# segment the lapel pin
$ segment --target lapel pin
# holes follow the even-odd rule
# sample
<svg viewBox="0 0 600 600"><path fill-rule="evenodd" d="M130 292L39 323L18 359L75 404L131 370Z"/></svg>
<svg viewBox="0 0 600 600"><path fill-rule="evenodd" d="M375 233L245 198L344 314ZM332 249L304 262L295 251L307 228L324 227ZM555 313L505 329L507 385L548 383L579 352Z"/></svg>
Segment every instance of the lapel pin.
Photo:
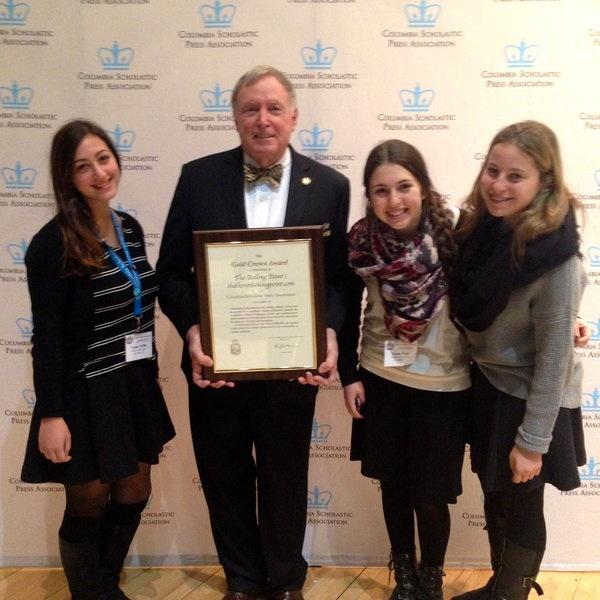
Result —
<svg viewBox="0 0 600 600"><path fill-rule="evenodd" d="M304 185L306 186L311 184L312 180L310 177L303 177L301 181L302 185Z"/></svg>

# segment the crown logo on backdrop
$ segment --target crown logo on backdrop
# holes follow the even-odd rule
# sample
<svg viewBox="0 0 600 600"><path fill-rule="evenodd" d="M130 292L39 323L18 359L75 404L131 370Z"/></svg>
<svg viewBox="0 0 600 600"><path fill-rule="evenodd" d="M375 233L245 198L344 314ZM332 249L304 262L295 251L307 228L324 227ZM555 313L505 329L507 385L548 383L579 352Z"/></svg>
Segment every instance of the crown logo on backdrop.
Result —
<svg viewBox="0 0 600 600"><path fill-rule="evenodd" d="M582 411L595 411L600 410L600 391L597 385L591 393L587 392L582 393L582 396L587 397L582 399Z"/></svg>
<svg viewBox="0 0 600 600"><path fill-rule="evenodd" d="M599 190L600 192L600 169L595 172L595 178L598 192Z"/></svg>
<svg viewBox="0 0 600 600"><path fill-rule="evenodd" d="M229 112L231 108L232 89L228 89L222 90L219 83L215 83L214 90L202 90L200 94L200 99L204 108L204 112Z"/></svg>
<svg viewBox="0 0 600 600"><path fill-rule="evenodd" d="M596 322L588 321L586 321L587 324L591 326L591 331L590 340L592 340L596 341L600 340L600 320L599 318Z"/></svg>
<svg viewBox="0 0 600 600"><path fill-rule="evenodd" d="M29 87L20 87L14 80L11 85L0 87L0 100L4 108L17 109L29 109L33 94L33 89Z"/></svg>
<svg viewBox="0 0 600 600"><path fill-rule="evenodd" d="M26 240L22 239L20 243L12 243L7 245L6 248L8 252L11 257L13 264L24 264L25 256L28 248L28 244Z"/></svg>
<svg viewBox="0 0 600 600"><path fill-rule="evenodd" d="M21 26L25 24L28 15L30 11L30 5L22 2L16 2L13 0L7 0L0 3L0 24L5 25Z"/></svg>
<svg viewBox="0 0 600 600"><path fill-rule="evenodd" d="M587 254L590 261L590 265L596 267L600 266L600 247L592 246L588 248Z"/></svg>
<svg viewBox="0 0 600 600"><path fill-rule="evenodd" d="M127 153L131 151L136 137L135 131L129 130L123 130L120 125L117 124L113 131L107 130L114 143L117 150L121 153Z"/></svg>
<svg viewBox="0 0 600 600"><path fill-rule="evenodd" d="M508 45L504 48L506 59L506 63L508 67L524 68L525 67L532 67L537 59L540 46L533 44L529 45L522 41L517 45Z"/></svg>
<svg viewBox="0 0 600 600"><path fill-rule="evenodd" d="M137 218L138 213L136 209L130 208L125 208L120 201L119 202L116 207L116 210L122 212L126 213L130 215L135 218Z"/></svg>
<svg viewBox="0 0 600 600"><path fill-rule="evenodd" d="M333 138L333 131L329 129L320 130L316 123L310 130L306 129L300 130L298 135L300 139L303 151L323 151L327 150Z"/></svg>
<svg viewBox="0 0 600 600"><path fill-rule="evenodd" d="M593 480L600 479L600 462L596 462L593 456L590 456L587 462L584 466L579 468L579 472L581 480Z"/></svg>
<svg viewBox="0 0 600 600"><path fill-rule="evenodd" d="M313 419L311 435L311 442L319 443L320 442L326 442L331 432L331 426L327 424L319 424L316 419Z"/></svg>
<svg viewBox="0 0 600 600"><path fill-rule="evenodd" d="M232 22L236 11L236 6L233 4L225 4L219 0L215 0L212 5L208 4L201 5L199 8L199 12L203 21L205 28L222 28L231 27Z"/></svg>
<svg viewBox="0 0 600 600"><path fill-rule="evenodd" d="M399 93L404 112L425 112L429 111L430 106L435 97L435 93L433 89L422 89L418 83L413 89L401 89Z"/></svg>
<svg viewBox="0 0 600 600"><path fill-rule="evenodd" d="M33 323L31 318L27 318L21 317L16 320L16 325L19 332L23 338L28 339L32 338L33 330Z"/></svg>
<svg viewBox="0 0 600 600"><path fill-rule="evenodd" d="M131 48L121 48L118 42L115 41L110 48L103 47L98 49L97 54L104 70L127 70L130 68L134 55L134 50Z"/></svg>
<svg viewBox="0 0 600 600"><path fill-rule="evenodd" d="M306 46L301 49L301 53L305 69L330 69L333 61L337 54L337 48L330 46L324 46L319 39L313 47Z"/></svg>
<svg viewBox="0 0 600 600"><path fill-rule="evenodd" d="M33 186L38 172L32 168L26 168L22 167L21 163L17 162L14 169L8 167L2 168L1 173L7 188L12 189L31 189Z"/></svg>
<svg viewBox="0 0 600 600"><path fill-rule="evenodd" d="M312 509L327 509L330 503L333 496L332 492L319 490L319 489L316 485L313 489L308 491L307 502L307 508Z"/></svg>
<svg viewBox="0 0 600 600"><path fill-rule="evenodd" d="M22 392L22 396L26 403L29 407L33 407L34 406L36 402L36 398L35 391L32 389L24 389Z"/></svg>
<svg viewBox="0 0 600 600"><path fill-rule="evenodd" d="M435 27L438 18L442 8L440 4L429 4L426 0L422 0L417 4L406 4L404 8L409 27Z"/></svg>

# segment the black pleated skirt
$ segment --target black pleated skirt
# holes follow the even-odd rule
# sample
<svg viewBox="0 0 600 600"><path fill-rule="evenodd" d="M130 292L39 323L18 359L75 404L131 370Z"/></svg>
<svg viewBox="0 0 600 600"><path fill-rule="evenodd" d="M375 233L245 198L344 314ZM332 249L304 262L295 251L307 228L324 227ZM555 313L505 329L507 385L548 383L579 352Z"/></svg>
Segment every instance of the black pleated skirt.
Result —
<svg viewBox="0 0 600 600"><path fill-rule="evenodd" d="M72 441L71 460L66 463L55 464L45 458L38 449L38 437L40 418L33 415L21 477L23 481L32 483L55 482L66 484L80 484L99 479L106 484L138 472L138 462L156 464L165 443L174 437L175 433L162 393L156 379L151 361L140 360L128 364L121 369L88 379L82 374L74 374L66 391L64 418L70 430Z"/></svg>
<svg viewBox="0 0 600 600"><path fill-rule="evenodd" d="M413 500L454 503L462 492L461 474L465 450L465 439L470 390L455 392L437 392L415 389L382 378L361 368L360 376L365 388L366 401L362 411L364 418L353 420L351 451L351 460L361 460L361 471L364 476L375 479L391 481L406 485Z"/></svg>
<svg viewBox="0 0 600 600"><path fill-rule="evenodd" d="M503 392L494 387L476 365L472 369L473 403L471 414L471 469L478 475L484 492L505 491L517 485L522 489L534 488L543 483L549 483L563 491L571 490L580 486L579 466L584 466L586 459L581 409L560 408L554 428L552 440L548 452L542 456L542 469L540 475L527 482L516 484L511 481L512 474L509 464L509 454L515 444L516 435L525 413L526 401Z"/></svg>

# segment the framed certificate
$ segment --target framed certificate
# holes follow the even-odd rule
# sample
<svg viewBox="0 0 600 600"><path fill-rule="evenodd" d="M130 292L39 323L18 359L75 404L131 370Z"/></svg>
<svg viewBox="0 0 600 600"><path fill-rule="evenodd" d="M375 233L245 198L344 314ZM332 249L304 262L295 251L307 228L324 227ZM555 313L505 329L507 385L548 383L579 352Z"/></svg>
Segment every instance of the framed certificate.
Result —
<svg viewBox="0 0 600 600"><path fill-rule="evenodd" d="M214 361L213 367L204 368L204 377L212 381L225 380L291 379L317 369L326 356L325 294L323 259L324 226L201 231L194 231L194 250L199 302L199 320L203 349Z"/></svg>

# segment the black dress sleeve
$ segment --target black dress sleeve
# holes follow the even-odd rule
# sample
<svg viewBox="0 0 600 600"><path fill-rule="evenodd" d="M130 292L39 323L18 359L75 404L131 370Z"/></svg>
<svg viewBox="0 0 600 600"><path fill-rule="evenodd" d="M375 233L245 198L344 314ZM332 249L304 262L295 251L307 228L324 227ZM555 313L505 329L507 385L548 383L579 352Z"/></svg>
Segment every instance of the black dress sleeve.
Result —
<svg viewBox="0 0 600 600"><path fill-rule="evenodd" d="M51 222L36 234L32 240L25 257L33 323L32 350L34 384L36 395L35 413L43 417L50 416L63 416L63 382L66 358L65 353L65 333L71 283L71 278L62 275L61 266L63 251L62 237L59 228Z"/></svg>

